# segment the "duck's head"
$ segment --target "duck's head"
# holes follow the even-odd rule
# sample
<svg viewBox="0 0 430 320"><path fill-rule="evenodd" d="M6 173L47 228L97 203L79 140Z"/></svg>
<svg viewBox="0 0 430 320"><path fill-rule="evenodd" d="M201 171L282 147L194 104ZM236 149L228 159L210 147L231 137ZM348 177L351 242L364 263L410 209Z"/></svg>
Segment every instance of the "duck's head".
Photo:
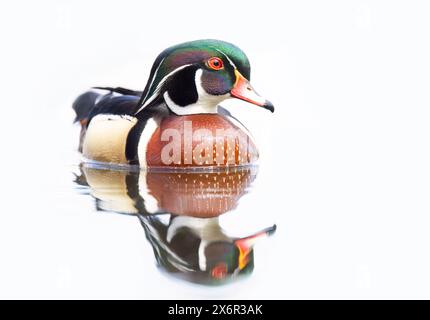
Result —
<svg viewBox="0 0 430 320"><path fill-rule="evenodd" d="M172 112L179 115L203 113L216 113L218 104L224 100L231 98L236 98L269 110L274 111L273 104L256 93L250 83L250 65L247 56L237 47L227 42L216 40L197 40L176 45L165 50L158 56L154 63L145 89L140 100L137 113L148 107L164 102Z"/></svg>
<svg viewBox="0 0 430 320"><path fill-rule="evenodd" d="M268 237L275 233L276 229L276 225L272 226L247 237L237 239L232 242L224 241L217 241L207 244L204 249L205 257L205 269L209 274L212 279L220 281L221 280L225 280L228 276L232 276L252 270L254 261L253 256L253 246L260 240Z"/></svg>

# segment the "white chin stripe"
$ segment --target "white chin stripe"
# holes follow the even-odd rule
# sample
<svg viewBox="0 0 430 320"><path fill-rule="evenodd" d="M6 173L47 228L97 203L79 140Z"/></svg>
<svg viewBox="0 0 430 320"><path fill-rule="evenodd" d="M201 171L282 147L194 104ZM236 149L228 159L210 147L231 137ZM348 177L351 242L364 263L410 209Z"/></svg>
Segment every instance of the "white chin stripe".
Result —
<svg viewBox="0 0 430 320"><path fill-rule="evenodd" d="M198 100L194 103L183 107L178 105L173 102L169 95L167 91L163 95L165 101L167 105L175 114L180 115L198 114L205 113L218 113L218 104L226 99L227 99L231 96L229 94L221 95L211 95L206 92L201 84L202 69L197 69L195 76L195 85L197 90L198 96Z"/></svg>
<svg viewBox="0 0 430 320"><path fill-rule="evenodd" d="M196 103L185 106L184 107L176 105L172 100L169 95L166 91L163 96L165 101L167 105L171 111L178 115L187 115L191 114L208 113L217 113L217 105L213 106L209 106L204 104L200 104L198 100Z"/></svg>

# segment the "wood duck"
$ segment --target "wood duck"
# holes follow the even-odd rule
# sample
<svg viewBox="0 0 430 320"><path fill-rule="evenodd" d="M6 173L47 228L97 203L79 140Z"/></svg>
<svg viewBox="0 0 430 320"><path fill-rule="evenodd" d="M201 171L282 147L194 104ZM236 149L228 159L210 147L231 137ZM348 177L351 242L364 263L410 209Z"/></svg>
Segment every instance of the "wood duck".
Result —
<svg viewBox="0 0 430 320"><path fill-rule="evenodd" d="M250 84L250 66L247 56L235 45L220 40L197 40L176 45L164 50L156 59L153 65L144 92L122 88L98 87L83 94L76 99L73 105L76 115L75 121L81 124L80 144L79 149L87 159L110 163L138 165L142 167L195 167L230 166L252 164L258 159L258 151L247 129L225 109L219 106L222 101L232 98L242 100L274 112L273 104L256 93Z"/></svg>

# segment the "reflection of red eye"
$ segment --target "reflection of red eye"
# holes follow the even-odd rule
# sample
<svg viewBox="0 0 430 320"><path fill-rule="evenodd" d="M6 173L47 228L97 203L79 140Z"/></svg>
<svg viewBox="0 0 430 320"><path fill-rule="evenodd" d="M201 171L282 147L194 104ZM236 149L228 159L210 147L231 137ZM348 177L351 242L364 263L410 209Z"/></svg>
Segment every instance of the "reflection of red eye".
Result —
<svg viewBox="0 0 430 320"><path fill-rule="evenodd" d="M215 70L219 70L223 68L223 63L221 59L217 57L213 57L208 60L208 65L211 69Z"/></svg>
<svg viewBox="0 0 430 320"><path fill-rule="evenodd" d="M224 278L226 276L227 272L227 267L225 263L220 263L213 268L211 273L212 277L219 280Z"/></svg>

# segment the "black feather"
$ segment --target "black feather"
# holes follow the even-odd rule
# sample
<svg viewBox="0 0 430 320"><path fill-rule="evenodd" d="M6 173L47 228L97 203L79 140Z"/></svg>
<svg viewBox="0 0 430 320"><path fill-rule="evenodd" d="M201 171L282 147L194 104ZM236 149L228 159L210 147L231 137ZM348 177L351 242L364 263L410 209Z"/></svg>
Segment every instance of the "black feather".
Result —
<svg viewBox="0 0 430 320"><path fill-rule="evenodd" d="M85 120L89 123L94 116L102 114L128 115L133 116L135 112L135 109L140 98L141 92L119 87L114 88L108 87L93 87L97 89L105 90L109 91L104 95L94 91L89 91L79 96L74 102L72 106L76 113L75 122ZM119 96L113 94L115 93L121 94Z"/></svg>
<svg viewBox="0 0 430 320"><path fill-rule="evenodd" d="M101 98L101 99L94 107L89 115L89 121L95 116L101 114L129 115L131 116L134 114L134 110L137 105L139 98L138 96L128 95L117 96L113 96L113 94L108 94Z"/></svg>
<svg viewBox="0 0 430 320"><path fill-rule="evenodd" d="M172 99L175 104L183 107L193 103L197 102L198 96L197 89L195 83L195 75L198 67L193 65L194 66L187 67L181 70L175 74L170 78L166 84L166 89L169 93L169 97Z"/></svg>

